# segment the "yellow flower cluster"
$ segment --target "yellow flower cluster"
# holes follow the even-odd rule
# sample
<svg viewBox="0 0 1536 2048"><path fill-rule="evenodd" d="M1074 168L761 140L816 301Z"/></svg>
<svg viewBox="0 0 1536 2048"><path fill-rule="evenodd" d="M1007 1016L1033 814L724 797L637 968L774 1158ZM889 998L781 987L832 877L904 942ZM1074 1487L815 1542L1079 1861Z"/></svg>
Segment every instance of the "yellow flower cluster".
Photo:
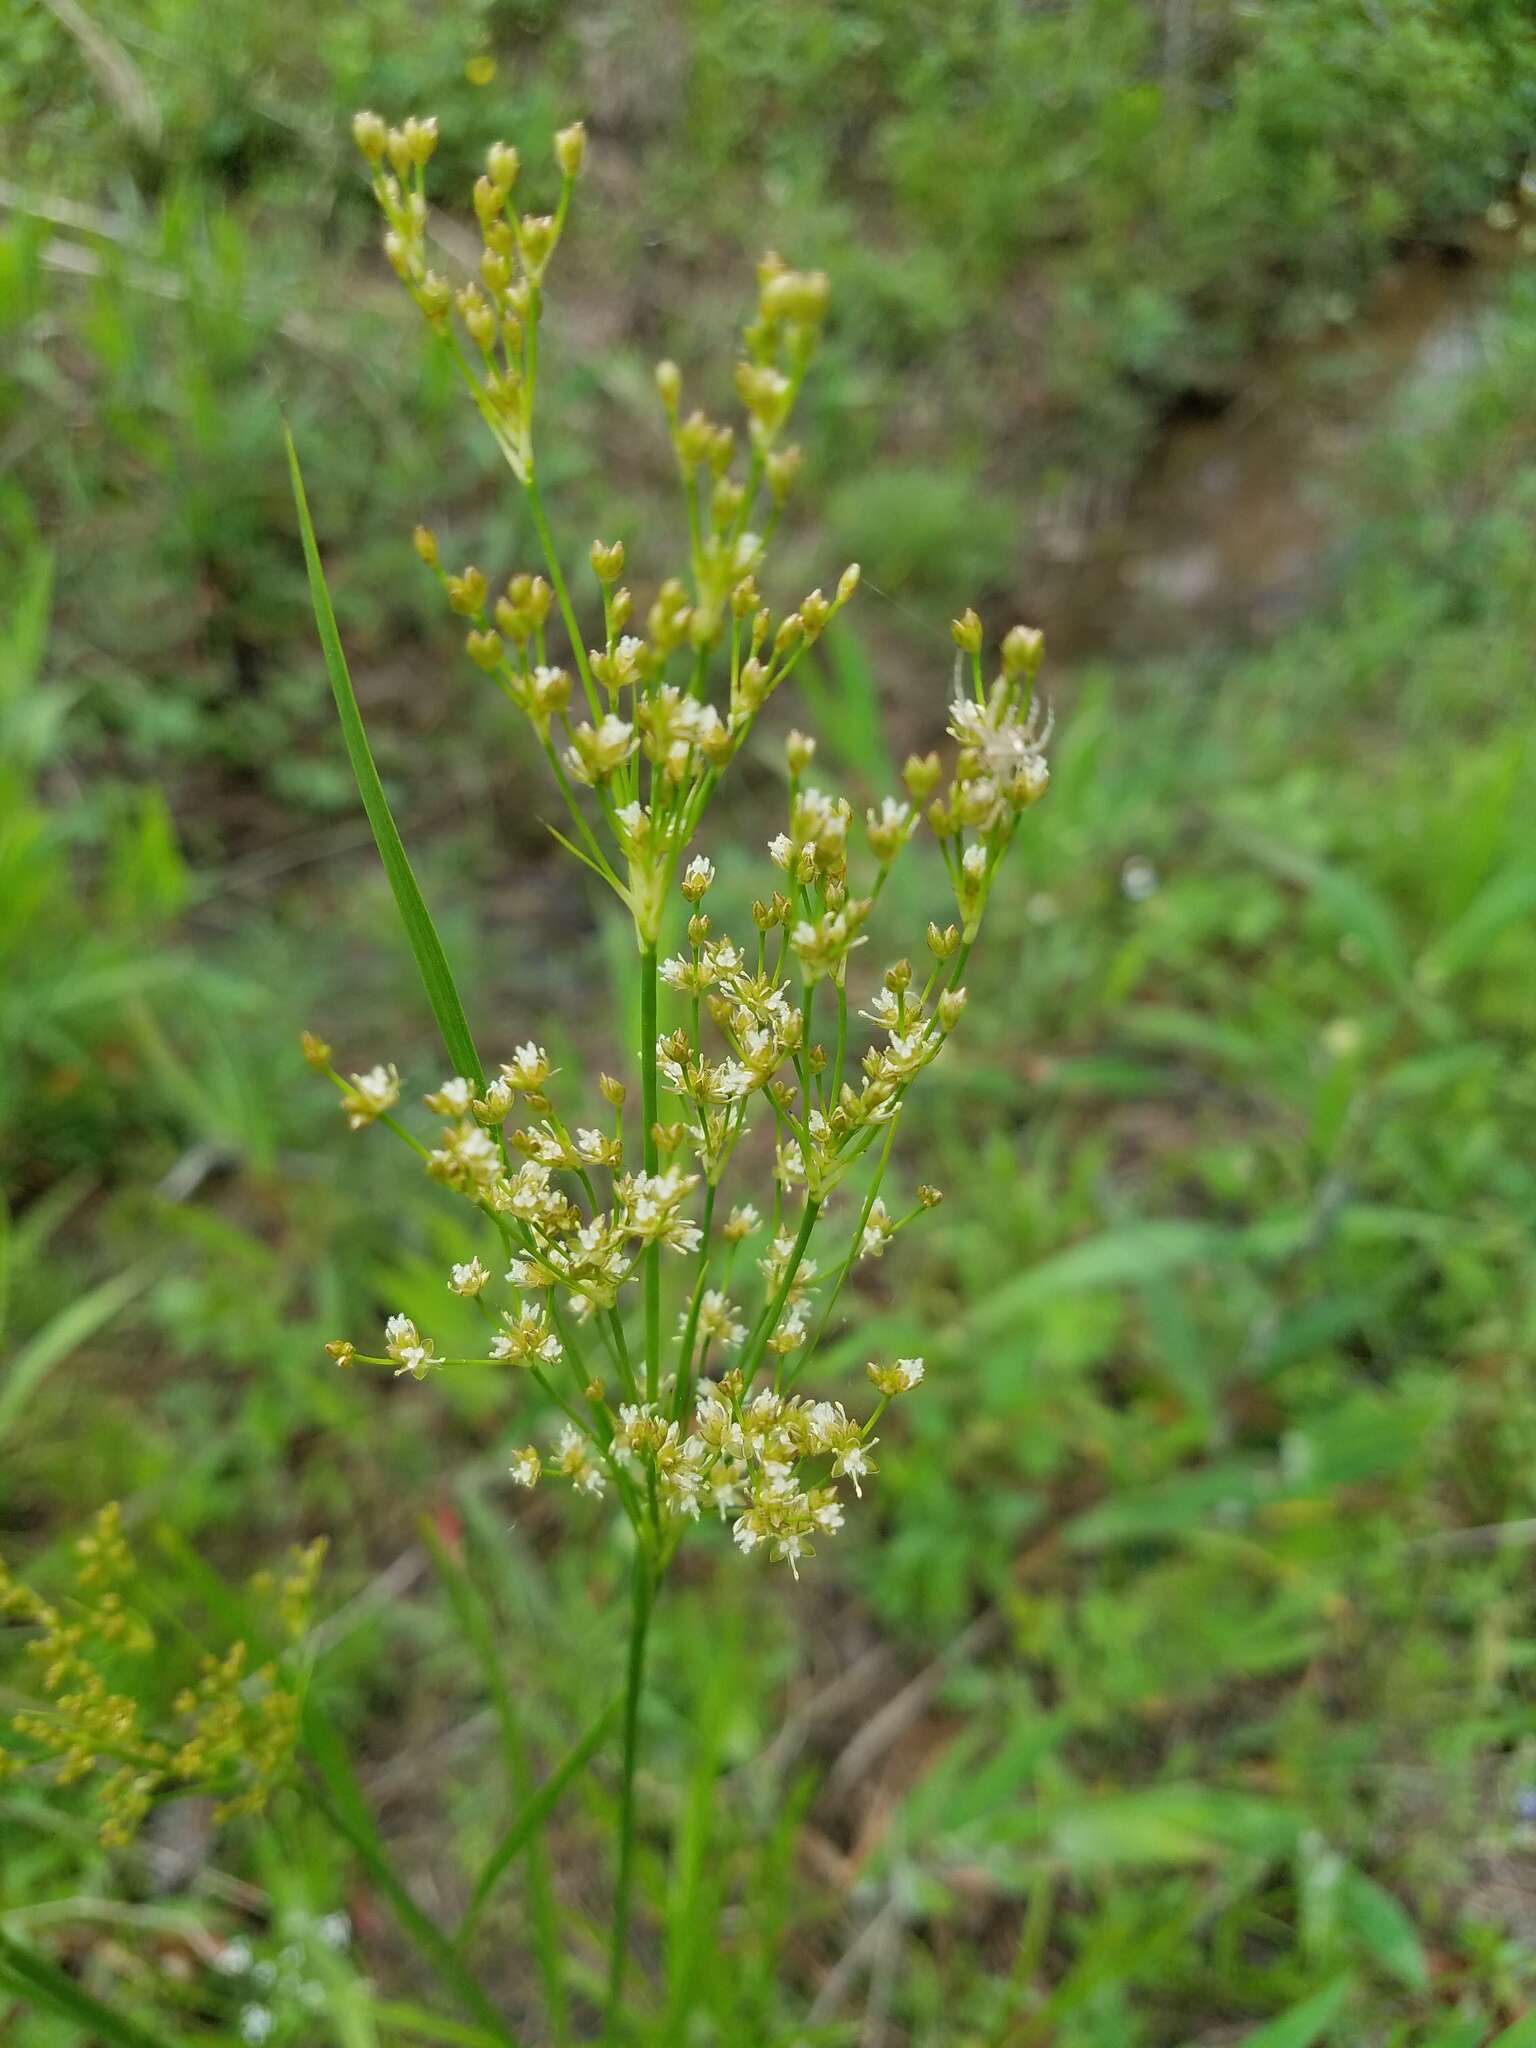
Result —
<svg viewBox="0 0 1536 2048"><path fill-rule="evenodd" d="M260 1811L289 1766L297 1737L299 1704L281 1647L253 1669L245 1641L202 1659L193 1680L156 1705L165 1668L153 1632L131 1601L140 1573L115 1504L102 1509L90 1533L76 1540L71 1591L55 1602L14 1578L0 1560L0 1616L27 1631L26 1658L36 1677L39 1702L11 1714L0 1756L0 1777L39 1773L58 1785L88 1785L106 1847L131 1841L157 1797L198 1788L217 1795L219 1820ZM282 1573L261 1573L251 1582L263 1623L280 1646L295 1643L305 1630L325 1546L321 1541L294 1552Z"/></svg>

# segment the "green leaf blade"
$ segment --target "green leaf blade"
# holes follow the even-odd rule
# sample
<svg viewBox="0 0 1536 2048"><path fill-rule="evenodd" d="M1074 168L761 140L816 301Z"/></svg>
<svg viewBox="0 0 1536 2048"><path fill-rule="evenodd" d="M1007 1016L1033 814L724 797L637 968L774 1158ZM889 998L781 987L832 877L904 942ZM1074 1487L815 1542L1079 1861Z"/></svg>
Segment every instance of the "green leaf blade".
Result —
<svg viewBox="0 0 1536 2048"><path fill-rule="evenodd" d="M285 440L315 619L352 770L415 962L454 1069L484 1090L484 1073L447 957L408 858L377 771L343 651L307 503L298 457L291 433L285 427Z"/></svg>

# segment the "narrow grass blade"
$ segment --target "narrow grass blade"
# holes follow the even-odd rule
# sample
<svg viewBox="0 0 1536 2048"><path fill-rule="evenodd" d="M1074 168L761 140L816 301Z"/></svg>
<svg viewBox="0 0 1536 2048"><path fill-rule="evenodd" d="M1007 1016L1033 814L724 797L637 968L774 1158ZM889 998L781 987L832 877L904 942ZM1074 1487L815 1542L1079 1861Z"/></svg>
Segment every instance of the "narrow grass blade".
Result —
<svg viewBox="0 0 1536 2048"><path fill-rule="evenodd" d="M501 1875L558 1802L566 1788L591 1759L617 1715L620 1701L616 1698L607 1705L562 1762L514 1818L484 1866L455 1939L460 1946L469 1938Z"/></svg>
<svg viewBox="0 0 1536 2048"><path fill-rule="evenodd" d="M379 2025L407 2039L432 2044L432 2048L499 2048L495 2037L483 2031L442 2018L410 2004L375 2001L372 2008L373 2016Z"/></svg>
<svg viewBox="0 0 1536 2048"><path fill-rule="evenodd" d="M1353 1988L1353 1979L1346 1977L1337 1980L1310 1998L1262 2026L1244 2039L1241 2048L1313 2048L1338 2017Z"/></svg>
<svg viewBox="0 0 1536 2048"><path fill-rule="evenodd" d="M0 1928L0 1984L9 1983L25 1998L30 1998L86 2028L90 2037L112 2048L179 2048L179 2042L159 2028L153 2036L97 1999L54 1963L14 1940Z"/></svg>
<svg viewBox="0 0 1536 2048"><path fill-rule="evenodd" d="M450 1551L428 1518L421 1521L421 1533L447 1590L460 1629L480 1666L498 1718L507 1777L514 1802L525 1810L532 1791L532 1777L521 1719L498 1651L492 1618L468 1570ZM564 1983L563 1954L547 1857L537 1828L527 1837L526 1876L530 1924L552 2037L558 2045L569 2041L569 2018Z"/></svg>
<svg viewBox="0 0 1536 2048"><path fill-rule="evenodd" d="M311 1789L324 1816L355 1853L400 1926L445 1985L501 2048L517 2048L516 2037L509 2031L448 1937L419 1907L396 1872L368 1812L337 1733L310 1696L304 1705L303 1746L322 1783Z"/></svg>
<svg viewBox="0 0 1536 2048"><path fill-rule="evenodd" d="M106 1324L148 1284L155 1267L148 1260L102 1282L61 1310L17 1352L0 1381L0 1440L47 1373Z"/></svg>
<svg viewBox="0 0 1536 2048"><path fill-rule="evenodd" d="M351 766L406 935L453 1068L483 1089L484 1075L447 958L396 828L371 751L345 659L319 555L293 438L285 427L285 439L314 613Z"/></svg>

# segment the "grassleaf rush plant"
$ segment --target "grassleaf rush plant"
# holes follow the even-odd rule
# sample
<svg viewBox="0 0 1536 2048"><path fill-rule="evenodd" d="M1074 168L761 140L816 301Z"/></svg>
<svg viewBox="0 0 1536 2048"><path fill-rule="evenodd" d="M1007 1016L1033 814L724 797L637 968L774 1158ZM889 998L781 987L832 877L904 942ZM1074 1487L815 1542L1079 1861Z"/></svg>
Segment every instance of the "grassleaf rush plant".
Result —
<svg viewBox="0 0 1536 2048"><path fill-rule="evenodd" d="M637 1081L602 1075L596 1104L570 1100L543 1046L531 1036L492 1070L483 1065L375 773L337 636L297 466L294 481L320 631L361 792L454 1069L424 1099L441 1124L434 1142L397 1117L403 1083L394 1064L344 1076L321 1040L306 1037L306 1058L335 1084L351 1127L383 1126L475 1214L446 1287L476 1304L487 1334L477 1355L456 1355L400 1313L372 1348L338 1338L331 1356L419 1381L441 1371L503 1367L530 1382L544 1415L510 1463L517 1487L562 1480L587 1501L612 1498L634 1534L616 1883L609 1949L607 2039L622 2029L634 1864L636 1751L652 1604L684 1534L708 1513L728 1521L739 1550L799 1569L871 1475L883 1412L924 1378L921 1357L871 1361L869 1413L804 1392L804 1378L851 1273L941 1199L926 1187L905 1214L888 1208L884 1180L910 1092L962 1019L967 963L1020 819L1046 791L1049 718L1034 695L1041 636L1014 626L989 679L977 614L955 621L954 759L909 758L903 785L863 816L814 777L815 740L795 730L787 738L788 805L750 931L727 932L706 908L717 871L699 841L722 778L753 740L761 713L858 589L857 565L776 617L758 583L801 458L785 435L828 311L828 279L764 257L735 375L746 434L683 407L681 371L664 361L655 374L681 479L688 543L682 571L661 584L637 632L622 543L591 545L597 628L585 631L542 499L536 404L545 289L586 153L580 124L556 136L559 196L552 214L517 214L518 151L497 143L472 194L483 240L478 279L455 288L430 265L424 172L438 140L435 121L359 115L353 126L385 218L388 261L444 347L524 495L544 560L497 591L478 567L448 570L427 527L414 545L466 627L468 656L529 723L566 815L559 842L625 906L640 959ZM941 920L927 924L923 968L902 957L849 986L891 872L924 817L941 853L951 892ZM562 1972L549 1929L541 1948L553 2032L568 2037Z"/></svg>

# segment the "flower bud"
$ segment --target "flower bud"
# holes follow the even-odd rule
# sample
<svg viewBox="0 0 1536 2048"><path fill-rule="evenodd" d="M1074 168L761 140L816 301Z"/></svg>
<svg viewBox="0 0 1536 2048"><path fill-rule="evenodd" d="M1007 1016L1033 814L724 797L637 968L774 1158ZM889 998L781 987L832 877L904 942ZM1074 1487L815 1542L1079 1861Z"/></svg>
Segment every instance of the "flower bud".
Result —
<svg viewBox="0 0 1536 2048"><path fill-rule="evenodd" d="M774 637L773 650L776 656L786 656L805 636L805 624L797 613L791 613L781 623Z"/></svg>
<svg viewBox="0 0 1536 2048"><path fill-rule="evenodd" d="M342 1368L350 1367L355 1356L356 1345L346 1340L336 1340L326 1344L324 1348L327 1354Z"/></svg>
<svg viewBox="0 0 1536 2048"><path fill-rule="evenodd" d="M668 358L656 364L654 375L657 390L668 413L675 415L679 403L681 391L681 373L677 364Z"/></svg>
<svg viewBox="0 0 1536 2048"><path fill-rule="evenodd" d="M937 753L931 752L924 756L910 755L904 765L902 773L903 785L915 802L921 803L932 793L940 778L941 764Z"/></svg>
<svg viewBox="0 0 1536 2048"><path fill-rule="evenodd" d="M622 587L614 592L610 600L610 614L615 631L620 631L628 623L633 607L633 593L626 587Z"/></svg>
<svg viewBox="0 0 1536 2048"><path fill-rule="evenodd" d="M435 536L431 530L423 524L418 524L413 531L413 546L421 561L428 567L436 567L438 562L438 545Z"/></svg>
<svg viewBox="0 0 1536 2048"><path fill-rule="evenodd" d="M507 196L505 190L497 185L487 176L482 174L475 182L472 195L475 211L482 228L488 226L501 212Z"/></svg>
<svg viewBox="0 0 1536 2048"><path fill-rule="evenodd" d="M936 959L943 961L953 956L960 942L960 935L956 926L951 924L941 929L935 922L930 921L927 928L926 941L929 949Z"/></svg>
<svg viewBox="0 0 1536 2048"><path fill-rule="evenodd" d="M973 655L980 653L983 642L982 622L973 608L968 608L960 617L951 621L950 630L953 641L962 652Z"/></svg>
<svg viewBox="0 0 1536 2048"><path fill-rule="evenodd" d="M765 472L770 492L776 504L783 504L798 477L803 461L802 450L797 446L790 446L768 455L765 465Z"/></svg>
<svg viewBox="0 0 1536 2048"><path fill-rule="evenodd" d="M713 444L713 428L706 415L701 410L695 410L677 429L675 440L679 459L688 466L695 466L708 458Z"/></svg>
<svg viewBox="0 0 1536 2048"><path fill-rule="evenodd" d="M940 996L937 1008L937 1017L941 1030L947 1033L953 1030L962 1016L968 1000L967 992L963 987L946 991Z"/></svg>
<svg viewBox="0 0 1536 2048"><path fill-rule="evenodd" d="M830 296L830 283L825 271L803 272L782 269L765 279L760 288L760 310L764 319L770 322L785 321L804 326L819 326L825 316Z"/></svg>
<svg viewBox="0 0 1536 2048"><path fill-rule="evenodd" d="M488 630L471 630L466 639L466 651L473 663L489 673L498 666L503 654L503 643L498 633Z"/></svg>
<svg viewBox="0 0 1536 2048"><path fill-rule="evenodd" d="M929 1184L920 1184L917 1190L917 1198L922 1207L927 1210L933 1210L942 1204L944 1197L942 1190Z"/></svg>
<svg viewBox="0 0 1536 2048"><path fill-rule="evenodd" d="M357 147L370 163L378 164L384 156L388 133L387 125L377 113L365 110L353 115L352 134Z"/></svg>
<svg viewBox="0 0 1536 2048"><path fill-rule="evenodd" d="M902 959L893 964L886 972L883 978L885 987L898 995L903 993L911 986L913 972L910 961Z"/></svg>
<svg viewBox="0 0 1536 2048"><path fill-rule="evenodd" d="M798 608L807 633L814 638L823 630L831 612L831 607L819 588L809 593Z"/></svg>
<svg viewBox="0 0 1536 2048"><path fill-rule="evenodd" d="M438 122L435 117L419 118L410 116L404 124L402 132L410 163L417 167L424 167L436 150L439 136Z"/></svg>
<svg viewBox="0 0 1536 2048"><path fill-rule="evenodd" d="M1004 672L1008 676L1017 675L1031 676L1038 670L1044 651L1044 636L1039 630L1022 625L1012 627L1002 642L1001 653Z"/></svg>
<svg viewBox="0 0 1536 2048"><path fill-rule="evenodd" d="M510 190L516 180L520 166L519 154L516 148L504 142L497 141L489 147L486 162L486 173L492 183L504 194Z"/></svg>
<svg viewBox="0 0 1536 2048"><path fill-rule="evenodd" d="M593 571L603 584L613 584L622 573L625 562L625 548L621 540L608 545L598 540L594 540L589 551L589 558Z"/></svg>
<svg viewBox="0 0 1536 2048"><path fill-rule="evenodd" d="M786 739L786 758L791 775L797 777L803 774L810 765L816 750L816 742L814 738L796 729L791 731Z"/></svg>
<svg viewBox="0 0 1536 2048"><path fill-rule="evenodd" d="M599 1076L599 1089L605 1100L616 1109L622 1109L628 1092L623 1081L605 1073Z"/></svg>
<svg viewBox="0 0 1536 2048"><path fill-rule="evenodd" d="M529 276L536 281L540 279L554 249L556 240L556 227L553 215L530 215L523 216L519 226L519 243L524 263Z"/></svg>
<svg viewBox="0 0 1536 2048"><path fill-rule="evenodd" d="M466 567L461 575L447 578L447 593L451 608L460 615L473 616L483 608L487 590L486 578L478 568L472 565Z"/></svg>
<svg viewBox="0 0 1536 2048"><path fill-rule="evenodd" d="M329 1044L313 1033L306 1031L301 1034L300 1042L302 1054L307 1064L318 1071L329 1066L332 1054L332 1049Z"/></svg>
<svg viewBox="0 0 1536 2048"><path fill-rule="evenodd" d="M554 153L563 177L569 180L578 176L583 166L586 149L586 133L583 123L577 122L559 131L554 138Z"/></svg>
<svg viewBox="0 0 1536 2048"><path fill-rule="evenodd" d="M847 566L840 577L837 587L836 600L838 607L847 604L858 588L861 580L861 569L859 563L852 563Z"/></svg>

